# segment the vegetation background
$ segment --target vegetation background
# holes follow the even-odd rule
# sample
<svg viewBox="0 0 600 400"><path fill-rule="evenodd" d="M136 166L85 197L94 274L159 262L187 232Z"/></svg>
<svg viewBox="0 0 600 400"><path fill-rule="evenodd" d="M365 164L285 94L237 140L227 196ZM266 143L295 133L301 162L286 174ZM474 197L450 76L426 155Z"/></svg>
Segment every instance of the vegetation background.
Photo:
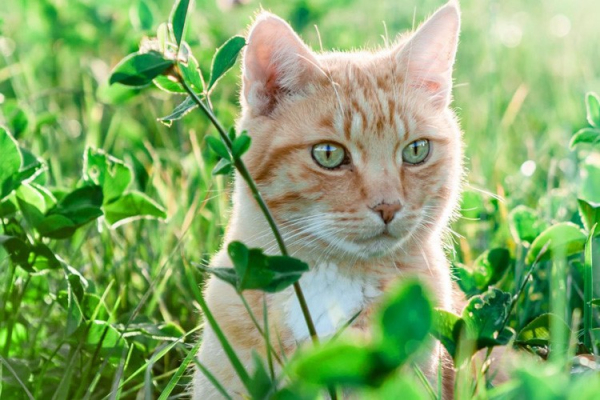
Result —
<svg viewBox="0 0 600 400"><path fill-rule="evenodd" d="M204 276L190 263L207 261L218 247L228 218L230 181L225 177L210 174L217 159L203 144L204 135L212 131L206 120L193 113L169 127L157 122L157 117L167 115L182 100L155 89L141 91L107 85L111 69L124 55L137 51L141 38L154 35L158 24L166 20L173 4L170 0L21 0L0 2L0 124L7 126L22 147L45 160L48 168L41 179L46 187L72 190L81 179L86 146L99 148L133 166L135 187L166 207L167 221L141 220L110 230L102 221L87 225L68 240L52 242L52 249L85 278L88 293L96 295L104 321L124 330L129 352L127 367L93 343L83 343L65 332L67 312L57 299L66 286L63 270L46 270L32 275L19 268L11 275L8 254L0 247L0 293L6 313L0 326L1 382L0 399L29 398L25 386L35 398L102 398L121 385L121 398L158 397L194 341L199 320L198 287ZM577 213L577 198L583 195L600 200L600 156L588 150L570 151L568 144L573 132L586 126L584 93L600 90L600 10L595 0L527 2L516 0L462 0L463 24L455 76L454 103L465 134L468 174L461 218L455 224L455 261L469 265L486 249L501 246L515 251L507 220L508 212L521 204L536 210L544 224L566 221L581 222ZM286 19L314 49L378 48L413 27L442 4L440 0L307 0L254 2L229 9L219 8L213 0L198 0L186 36L206 78L214 50L233 34L242 34L261 5ZM238 112L238 72L227 74L212 97L219 118L230 126ZM188 380L183 376L172 395L182 393Z"/></svg>

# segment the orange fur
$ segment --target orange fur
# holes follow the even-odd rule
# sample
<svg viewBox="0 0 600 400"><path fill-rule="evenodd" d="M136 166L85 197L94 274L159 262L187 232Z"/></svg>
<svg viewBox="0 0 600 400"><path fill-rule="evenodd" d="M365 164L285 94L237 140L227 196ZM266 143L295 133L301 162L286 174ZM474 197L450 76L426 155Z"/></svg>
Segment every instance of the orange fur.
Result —
<svg viewBox="0 0 600 400"><path fill-rule="evenodd" d="M462 176L462 139L455 115L449 107L452 69L457 42L459 25L458 4L450 2L429 19L417 32L404 38L393 47L374 52L336 53L317 54L308 49L285 22L268 13L261 14L252 27L244 57L242 101L243 113L238 122L238 131L247 130L252 139L252 145L244 160L281 229L290 253L310 264L312 270L300 282L316 313L317 324L327 336L352 307L365 309L353 328L366 330L381 293L392 283L407 276L417 276L431 289L438 307L453 309L454 290L444 252L442 237L456 207ZM246 366L250 369L252 350L264 353L264 344L237 295L229 285L211 276L206 288L206 299L217 320ZM278 252L270 230L244 182L236 176L232 215L223 244L239 239L251 247L260 247L273 254ZM268 296L271 337L279 337L285 353L294 351L297 342L303 338L293 292L289 290ZM245 392L211 330L206 326L198 358L234 395ZM312 146L325 142L336 143L347 150L351 163L332 170L322 168L311 157ZM407 165L402 159L402 151L410 142L427 138L431 144L430 156L422 165ZM219 397L201 372L195 372L194 399ZM437 343L422 368L433 381L437 375L441 346ZM247 299L254 313L262 320L263 294L247 293ZM212 260L211 265L224 267L232 264L222 249ZM383 205L400 204L386 209L386 221L392 212L394 217L386 226L376 211ZM451 387L451 370L446 368L446 387ZM309 285L329 284L321 293ZM348 297L335 303L334 293Z"/></svg>

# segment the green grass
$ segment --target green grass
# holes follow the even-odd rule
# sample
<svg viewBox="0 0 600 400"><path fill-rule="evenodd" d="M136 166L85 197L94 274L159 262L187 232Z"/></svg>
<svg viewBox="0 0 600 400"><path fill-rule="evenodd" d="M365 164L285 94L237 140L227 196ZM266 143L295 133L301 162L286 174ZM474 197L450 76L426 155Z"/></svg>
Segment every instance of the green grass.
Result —
<svg viewBox="0 0 600 400"><path fill-rule="evenodd" d="M46 161L49 169L39 178L46 187L71 191L81 179L85 146L98 147L131 165L136 176L131 187L149 195L167 209L167 221L140 220L113 230L94 222L78 230L70 240L52 241L51 248L84 277L88 293L97 296L100 306L90 306L88 312L126 334L127 350L115 343L115 352L83 342L82 331L67 335L69 310L60 303L59 293L67 288L66 272L60 269L31 274L11 264L5 251L0 246L0 354L2 358L0 399L27 398L27 390L36 398L104 398L121 385L120 398L158 397L168 386L172 396L182 392L189 380L185 375L173 386L169 384L196 339L200 313L198 284L204 277L191 263L206 261L218 248L228 216L230 185L226 178L210 176L217 157L204 146L204 135L213 131L199 112L167 128L155 119L169 114L180 99L157 90L146 90L137 96L107 87L110 69L127 54L137 50L140 40L168 18L172 1L151 2L152 29L143 30L136 13L138 2L118 0L74 2L51 0L25 0L0 3L0 124L7 125L21 146ZM453 227L458 234L455 245L456 261L469 265L488 248L508 248L514 263L497 286L513 292L530 266L524 261L529 245L515 242L509 227L509 212L521 204L533 208L546 225L569 221L581 224L576 201L588 179L582 175L584 160L598 159L598 154L585 149L571 152L567 146L574 131L586 126L584 96L587 91L600 92L600 53L596 2L591 0L535 2L462 0L463 25L455 77L455 103L465 135L468 174L463 216ZM442 3L438 1L268 1L261 4L289 21L314 48L347 50L362 47L376 47L423 19ZM549 279L552 261L541 262L533 273L534 283L526 288L509 326L518 331L542 312L564 308L563 319L571 324L574 309L582 308L584 285L576 261L584 261L579 252L567 259L566 278ZM234 34L242 34L258 7L258 2L223 13L212 1L198 0L186 36L207 78L213 50ZM239 73L226 74L212 98L223 125L230 126L239 110L237 99ZM562 281L566 296L564 305L548 294L551 286ZM549 376L522 373L522 382L546 381ZM600 297L600 275L595 267L595 297ZM5 346L10 326L11 346Z"/></svg>

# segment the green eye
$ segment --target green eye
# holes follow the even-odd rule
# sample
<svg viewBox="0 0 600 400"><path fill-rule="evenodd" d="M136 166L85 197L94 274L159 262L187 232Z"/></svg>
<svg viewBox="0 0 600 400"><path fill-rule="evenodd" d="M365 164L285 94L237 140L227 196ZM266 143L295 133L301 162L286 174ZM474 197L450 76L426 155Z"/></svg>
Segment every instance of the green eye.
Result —
<svg viewBox="0 0 600 400"><path fill-rule="evenodd" d="M418 140L411 143L404 148L402 155L404 162L414 165L422 163L426 159L430 152L430 144L429 140L423 139L425 140Z"/></svg>
<svg viewBox="0 0 600 400"><path fill-rule="evenodd" d="M328 169L333 169L339 167L346 159L346 153L344 149L339 145L331 143L321 143L313 146L312 151L312 156L315 161L321 166Z"/></svg>

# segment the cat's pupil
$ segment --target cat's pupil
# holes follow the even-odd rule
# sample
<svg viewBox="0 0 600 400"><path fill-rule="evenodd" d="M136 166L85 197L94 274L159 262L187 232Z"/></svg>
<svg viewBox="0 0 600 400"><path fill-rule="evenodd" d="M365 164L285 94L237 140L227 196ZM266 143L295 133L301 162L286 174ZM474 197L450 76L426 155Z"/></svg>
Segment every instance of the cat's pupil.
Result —
<svg viewBox="0 0 600 400"><path fill-rule="evenodd" d="M332 154L332 150L331 146L327 145L326 147L325 154L327 159L330 159Z"/></svg>

